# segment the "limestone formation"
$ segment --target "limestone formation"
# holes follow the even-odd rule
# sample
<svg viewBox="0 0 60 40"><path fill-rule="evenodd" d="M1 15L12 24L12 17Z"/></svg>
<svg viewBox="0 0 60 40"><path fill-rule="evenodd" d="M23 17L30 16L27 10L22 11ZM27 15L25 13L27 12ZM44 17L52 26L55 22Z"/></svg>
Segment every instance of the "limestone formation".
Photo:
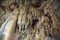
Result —
<svg viewBox="0 0 60 40"><path fill-rule="evenodd" d="M10 39L10 40L60 40L60 25L58 20L59 18L58 19L56 14L56 10L54 9L53 4L51 4L53 2L53 0L50 1L42 0L40 1L40 0L28 0L28 1L26 0L25 1L27 1L26 4L21 4L22 2L21 1L23 0L20 0L20 2L19 2L19 0L15 0L15 1L13 0L13 1L12 0L9 0L9 1L12 1L11 3L10 2L8 2L8 4L5 4L5 2L1 4L1 6L0 6L1 8L0 8L0 11L2 9L1 13L0 13L1 15L0 15L1 21L3 21L3 22L0 23L1 24L4 22L4 20L2 20L4 18L6 20L10 14L12 14L12 12L16 14L18 13L18 15L15 16L14 14L13 15L14 15L13 17L15 18L12 18L12 21L9 22L8 27L6 27L6 29L4 30L5 33L4 35L5 35L5 37L2 37L8 40ZM8 34L11 33L11 32L14 33L13 35L10 34L10 35ZM57 10L57 13L60 15ZM12 30L16 32L12 32ZM16 11L13 10L17 9ZM2 15L3 14L5 13L5 15ZM5 32L5 30L8 30ZM16 20L14 21L14 19ZM10 36L11 36L11 39ZM29 3L28 2L29 1ZM16 12L17 11L17 13ZM16 17L16 16L18 16ZM12 22L10 23L10 22ZM8 27L10 27L8 28ZM16 29L14 30L14 29ZM7 0L8 1L8 0ZM6 3L7 3L7 2ZM21 3L20 2L21 2ZM4 5L3 5L4 4ZM11 16L12 17L12 16ZM12 25L11 25L12 24ZM10 26L9 25L10 25ZM9 35L9 36L8 36Z"/></svg>
<svg viewBox="0 0 60 40"><path fill-rule="evenodd" d="M31 6L27 6L27 5L25 5L21 7L20 11L19 10L18 23L17 23L19 28L19 33L18 34L19 36L18 37L17 40L48 40L49 39L49 40L57 40L55 39L56 37L55 36L57 36L57 34L58 32L55 31L60 27L58 26L59 25L56 16L54 15L54 12L52 8L47 3L46 6L43 8L44 12L42 12L42 10L39 10ZM46 37L48 37L46 38ZM47 38L49 38L47 39Z"/></svg>

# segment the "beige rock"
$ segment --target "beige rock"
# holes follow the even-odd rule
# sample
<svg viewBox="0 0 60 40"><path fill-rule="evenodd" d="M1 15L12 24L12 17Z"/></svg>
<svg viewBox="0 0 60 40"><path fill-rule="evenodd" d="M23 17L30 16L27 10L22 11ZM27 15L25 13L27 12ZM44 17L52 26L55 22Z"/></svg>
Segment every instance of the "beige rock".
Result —
<svg viewBox="0 0 60 40"><path fill-rule="evenodd" d="M6 27L3 33L3 38L4 36L3 40L13 40L11 38L13 33L14 33L15 28L16 24L16 23L18 12L16 9L12 12L13 14L11 18L6 25Z"/></svg>

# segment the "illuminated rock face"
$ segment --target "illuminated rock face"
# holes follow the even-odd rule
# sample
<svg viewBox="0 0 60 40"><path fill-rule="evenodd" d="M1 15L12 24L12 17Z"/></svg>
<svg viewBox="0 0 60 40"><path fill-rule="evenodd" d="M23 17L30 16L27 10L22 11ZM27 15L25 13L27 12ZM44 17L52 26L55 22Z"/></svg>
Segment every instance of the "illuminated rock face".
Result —
<svg viewBox="0 0 60 40"><path fill-rule="evenodd" d="M17 35L17 39L16 40L55 40L55 37L53 37L57 35L58 32L56 31L59 28L57 27L57 23L56 22L57 22L56 20L53 19L56 19L55 15L54 14L53 11L51 11L51 8L49 8L49 5L46 5L45 8L43 8L44 9L44 12L43 12L41 10L40 11L36 9L34 7L31 7L31 6L27 6L26 5L21 7L20 12L19 12L18 21L17 23L19 28L19 34ZM54 16L52 16L53 14ZM52 12L50 13L50 12ZM48 8L48 9L47 9ZM52 13L52 14L51 13ZM53 17L53 18L52 18ZM56 21L56 22L55 21ZM55 24L56 24L56 25ZM54 32L53 32L54 31Z"/></svg>
<svg viewBox="0 0 60 40"><path fill-rule="evenodd" d="M17 24L19 28L18 35L16 35L16 39L15 40L60 40L60 35L59 34L60 34L60 30L59 30L60 29L58 25L57 19L53 10L53 8L50 8L53 7L48 3L43 2L43 4L41 6L43 6L43 7L41 7L41 9L38 9L36 7L40 7L40 3L38 3L40 0L39 1L36 0L36 2L34 2L34 0L32 2L31 5L28 6L26 5L21 6L20 9L19 8L17 8L19 10L19 15L18 15L18 18L17 18L18 20L17 20ZM16 5L13 5L14 3L11 5L12 2L15 2L13 1L11 2L11 3L9 3L10 1L8 2L8 0L7 1L6 3L4 2L3 4L1 4L2 6L6 7L7 6L9 8L10 7L10 9L15 9L16 8L17 4ZM8 11L6 15L8 14ZM32 6L34 6L32 7ZM8 2L8 3L7 3ZM38 4L38 5L37 4ZM34 7L35 7L35 8ZM42 10L41 10L42 9ZM5 16L4 16L5 17ZM3 18L2 19L3 19ZM4 20L3 21L4 21Z"/></svg>

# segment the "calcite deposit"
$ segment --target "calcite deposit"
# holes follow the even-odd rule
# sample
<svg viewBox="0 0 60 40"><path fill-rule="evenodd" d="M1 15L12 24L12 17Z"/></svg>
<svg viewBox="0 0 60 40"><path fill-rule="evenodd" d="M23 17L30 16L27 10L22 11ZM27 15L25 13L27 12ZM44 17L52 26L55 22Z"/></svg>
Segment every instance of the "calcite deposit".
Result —
<svg viewBox="0 0 60 40"><path fill-rule="evenodd" d="M56 17L55 17L53 9L49 6L51 4L46 4L46 5L43 9L43 13L42 10L39 10L31 6L27 5L22 6L19 12L18 21L17 23L19 28L19 33L17 35L19 36L15 36L18 38L15 40L54 40L58 39L54 36L57 36L58 32L59 31L57 31L59 27L57 22L58 22Z"/></svg>
<svg viewBox="0 0 60 40"><path fill-rule="evenodd" d="M1 8L0 8L0 27L5 21L9 17L10 14L12 14L12 11L14 13L15 12L16 13L16 11L17 11L18 14L17 14L17 17L14 24L14 20L12 18L14 25L13 24L12 25L10 24L11 26L13 25L14 27L10 28L10 30L12 29L14 32L12 32L13 33L13 35L10 35L11 37L10 39L9 36L5 37L7 39L7 38L12 40L60 40L60 24L59 23L60 22L60 17L58 15L60 15L59 13L60 13L58 8L57 5L55 5L57 2L55 2L56 0L55 1L54 0L48 1L48 0L28 0L28 1L26 0L25 1L27 1L27 2L25 2L23 3L22 0L10 0L9 1L8 0L4 2L2 2L2 4L0 4L0 6ZM52 2L54 1L54 3L52 4ZM13 14L15 16L14 19L16 16ZM15 9L16 11L14 11ZM6 27L8 29L8 27ZM15 30L13 30L14 28ZM5 35L6 35L6 32ZM24 4L24 3L26 3ZM7 30L9 32L9 31ZM17 9L17 10L16 10ZM58 9L58 10L57 10ZM11 32L11 31L10 31ZM8 33L9 34L9 33ZM4 38L4 37L3 37Z"/></svg>

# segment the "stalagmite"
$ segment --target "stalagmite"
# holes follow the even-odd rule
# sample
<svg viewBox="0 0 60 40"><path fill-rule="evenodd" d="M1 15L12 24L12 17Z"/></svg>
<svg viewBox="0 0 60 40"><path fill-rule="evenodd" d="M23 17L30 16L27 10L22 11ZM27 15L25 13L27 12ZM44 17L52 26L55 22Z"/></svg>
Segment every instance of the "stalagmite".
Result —
<svg viewBox="0 0 60 40"><path fill-rule="evenodd" d="M16 9L12 12L13 16L12 14L11 18L6 25L6 27L3 33L3 37L2 35L3 39L4 40L13 40L11 39L13 32L14 34L14 28L15 30L16 23L18 12L18 10Z"/></svg>

